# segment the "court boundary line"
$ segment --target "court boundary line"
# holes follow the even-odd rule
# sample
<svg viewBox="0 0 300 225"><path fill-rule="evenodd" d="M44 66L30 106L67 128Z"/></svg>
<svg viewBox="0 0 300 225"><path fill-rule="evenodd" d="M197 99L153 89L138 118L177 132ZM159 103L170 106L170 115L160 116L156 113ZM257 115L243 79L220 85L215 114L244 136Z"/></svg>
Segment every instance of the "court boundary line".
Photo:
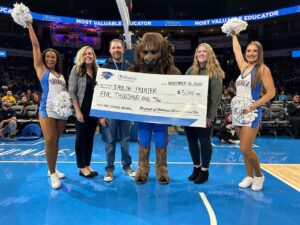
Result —
<svg viewBox="0 0 300 225"><path fill-rule="evenodd" d="M209 215L210 223L210 225L217 225L217 221L216 216L213 209L206 196L203 192L199 192L199 194L204 204Z"/></svg>
<svg viewBox="0 0 300 225"><path fill-rule="evenodd" d="M294 189L299 192L300 192L300 189L296 187L292 184L291 184L288 182L279 177L267 169L263 168L260 168L265 171L282 182ZM298 164L267 164L270 165L300 165Z"/></svg>
<svg viewBox="0 0 300 225"><path fill-rule="evenodd" d="M37 163L47 163L47 161L45 160L36 161L30 160L26 160L22 161L18 160L0 160L0 163ZM167 164L174 165L193 165L193 163L191 162L167 162ZM244 165L244 163L220 163L214 162L216 163L211 163L209 164L216 165ZM57 161L57 164L73 164L78 163L75 161ZM108 162L104 161L95 161L91 163L94 164L105 164ZM120 161L116 161L113 163L118 164L122 164L122 162ZM134 164L138 164L139 163L135 161L131 162ZM153 161L153 163L151 160L150 164L154 164L157 163Z"/></svg>
<svg viewBox="0 0 300 225"><path fill-rule="evenodd" d="M34 143L30 144L18 144L14 142L15 143L10 142L12 143L3 143L5 142L0 143L0 146L32 146L40 144L46 141L44 140Z"/></svg>
<svg viewBox="0 0 300 225"><path fill-rule="evenodd" d="M218 145L218 144L211 143L213 147L220 148L240 148L239 144L229 144L225 145L227 144L222 145ZM252 147L258 148L261 146L254 144L252 144Z"/></svg>

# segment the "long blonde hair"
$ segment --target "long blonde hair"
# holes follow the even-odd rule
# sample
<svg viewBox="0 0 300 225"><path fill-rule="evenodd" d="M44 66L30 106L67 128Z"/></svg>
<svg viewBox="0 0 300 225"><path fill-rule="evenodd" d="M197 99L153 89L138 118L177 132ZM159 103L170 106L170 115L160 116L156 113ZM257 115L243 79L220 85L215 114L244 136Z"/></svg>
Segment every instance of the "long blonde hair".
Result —
<svg viewBox="0 0 300 225"><path fill-rule="evenodd" d="M247 46L246 51L247 51L248 46L253 45L257 47L258 51L258 58L255 67L255 73L252 79L252 88L254 88L259 80L260 83L261 81L261 75L266 66L265 67L264 61L264 57L263 48L260 42L256 41L251 41ZM246 57L245 58L246 60Z"/></svg>
<svg viewBox="0 0 300 225"><path fill-rule="evenodd" d="M221 67L219 62L212 48L209 44L205 43L200 43L197 47L194 54L194 58L191 73L193 75L198 75L199 73L200 68L200 64L197 58L197 53L198 49L202 46L206 48L207 54L206 71L209 77L212 78L219 76L224 79L225 78L225 74Z"/></svg>
<svg viewBox="0 0 300 225"><path fill-rule="evenodd" d="M92 52L94 57L93 64L92 66L94 71L92 72L95 72L99 66L98 65L96 62L96 55L93 48L89 46L85 46L78 50L78 51L76 55L76 73L80 76L81 76L85 75L86 71L85 63L84 62L84 58L83 56L85 51L90 48Z"/></svg>

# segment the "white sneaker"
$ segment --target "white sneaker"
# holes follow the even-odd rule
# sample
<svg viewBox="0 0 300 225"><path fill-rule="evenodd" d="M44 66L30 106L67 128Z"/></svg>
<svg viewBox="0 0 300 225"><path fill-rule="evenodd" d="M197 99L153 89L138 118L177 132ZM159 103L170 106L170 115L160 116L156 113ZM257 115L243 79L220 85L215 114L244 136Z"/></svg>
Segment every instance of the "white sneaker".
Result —
<svg viewBox="0 0 300 225"><path fill-rule="evenodd" d="M135 171L130 168L126 168L128 169L122 171L126 174L127 174L132 177L135 177L136 173Z"/></svg>
<svg viewBox="0 0 300 225"><path fill-rule="evenodd" d="M107 182L111 182L113 179L113 172L111 171L106 171L106 176L105 174L104 181Z"/></svg>
<svg viewBox="0 0 300 225"><path fill-rule="evenodd" d="M240 144L240 140L235 140L234 143L235 144L239 145Z"/></svg>
<svg viewBox="0 0 300 225"><path fill-rule="evenodd" d="M51 185L53 189L59 189L61 186L61 182L58 177L56 173L54 173L50 175Z"/></svg>
<svg viewBox="0 0 300 225"><path fill-rule="evenodd" d="M241 188L247 188L251 186L253 184L254 180L252 177L246 176L248 177L246 177L237 185Z"/></svg>
<svg viewBox="0 0 300 225"><path fill-rule="evenodd" d="M63 173L62 173L56 169L55 172L57 174L58 178L63 179L61 178L65 178L65 174ZM50 176L50 172L48 169L48 176Z"/></svg>
<svg viewBox="0 0 300 225"><path fill-rule="evenodd" d="M259 191L263 189L263 185L265 178L264 176L260 177L254 177L254 179L253 183L251 187L251 190L255 191Z"/></svg>

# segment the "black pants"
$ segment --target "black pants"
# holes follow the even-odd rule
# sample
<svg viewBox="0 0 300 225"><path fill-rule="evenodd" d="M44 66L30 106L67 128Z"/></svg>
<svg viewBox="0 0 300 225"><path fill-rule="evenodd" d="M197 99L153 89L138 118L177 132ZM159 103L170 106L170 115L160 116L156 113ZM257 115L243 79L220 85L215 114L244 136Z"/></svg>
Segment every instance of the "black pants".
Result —
<svg viewBox="0 0 300 225"><path fill-rule="evenodd" d="M209 168L210 160L211 162L212 152L211 137L213 128L207 128L189 127L185 127L185 131L187 136L187 140L189 145L189 148L192 159L194 165L201 165L202 167Z"/></svg>
<svg viewBox="0 0 300 225"><path fill-rule="evenodd" d="M76 135L75 148L77 163L78 168L83 168L90 165L93 147L94 136L98 122L98 118L94 117L86 116L84 114L84 123L79 123L81 122L76 121Z"/></svg>
<svg viewBox="0 0 300 225"><path fill-rule="evenodd" d="M293 131L294 138L299 139L300 137L300 117L294 116L290 116L289 118L290 122L294 125L294 133Z"/></svg>

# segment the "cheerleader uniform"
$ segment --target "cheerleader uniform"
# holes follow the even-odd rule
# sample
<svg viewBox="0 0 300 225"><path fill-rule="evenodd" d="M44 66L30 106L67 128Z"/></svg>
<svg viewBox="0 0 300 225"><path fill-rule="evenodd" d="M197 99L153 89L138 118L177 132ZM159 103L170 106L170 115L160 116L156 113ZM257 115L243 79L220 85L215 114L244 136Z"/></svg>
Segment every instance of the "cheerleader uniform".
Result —
<svg viewBox="0 0 300 225"><path fill-rule="evenodd" d="M58 76L58 77L53 74L47 69L40 82L41 82L42 92L42 96L40 104L40 113L43 118L50 117L50 118L67 120L67 118L63 118L57 114L54 109L54 102L56 98L56 97L60 92L65 91L66 85L65 78L61 75Z"/></svg>
<svg viewBox="0 0 300 225"><path fill-rule="evenodd" d="M250 72L244 77L243 78L243 74L247 67L245 68L237 79L236 82L236 96L242 96L246 95L251 96L254 101L257 101L260 97L261 92L263 87L261 83L257 82L256 86L252 89L251 82L252 84L252 79L255 73L255 65ZM241 123L236 120L237 116L233 111L232 118L232 124L235 126L246 126L254 128L258 128L262 115L262 111L261 107L256 107L257 112L257 116L258 115L255 120L249 123Z"/></svg>

